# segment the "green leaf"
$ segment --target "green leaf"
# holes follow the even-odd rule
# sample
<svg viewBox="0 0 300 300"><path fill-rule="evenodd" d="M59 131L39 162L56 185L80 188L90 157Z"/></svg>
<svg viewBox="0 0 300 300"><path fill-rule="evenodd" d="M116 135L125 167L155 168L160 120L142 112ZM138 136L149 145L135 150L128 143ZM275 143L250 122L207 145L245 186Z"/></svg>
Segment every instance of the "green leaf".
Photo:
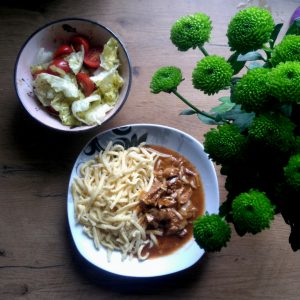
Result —
<svg viewBox="0 0 300 300"><path fill-rule="evenodd" d="M224 123L220 121L216 121L203 115L199 114L197 114L197 116L199 119L200 120L205 124L212 125L219 125Z"/></svg>
<svg viewBox="0 0 300 300"><path fill-rule="evenodd" d="M239 73L245 65L246 61L237 61L237 59L240 54L238 52L234 52L229 58L228 61L231 65L234 71L234 75Z"/></svg>
<svg viewBox="0 0 300 300"><path fill-rule="evenodd" d="M292 35L290 34L300 35L300 16L298 19L297 17L289 28L286 33L286 35Z"/></svg>
<svg viewBox="0 0 300 300"><path fill-rule="evenodd" d="M212 107L211 111L217 113L224 113L231 110L235 105L235 103L232 103L230 97L226 96L227 97L223 97L219 98L219 101L223 103L218 106L213 108Z"/></svg>
<svg viewBox="0 0 300 300"><path fill-rule="evenodd" d="M243 131L251 125L253 120L255 116L255 113L248 113L242 110L240 105L235 105L232 110L229 111L222 114L222 118L225 119L230 120L239 127L241 131Z"/></svg>
<svg viewBox="0 0 300 300"><path fill-rule="evenodd" d="M221 97L218 99L220 102L225 103L229 101L230 103L231 101L231 100L229 96L225 96Z"/></svg>
<svg viewBox="0 0 300 300"><path fill-rule="evenodd" d="M196 111L190 108L188 109L182 111L182 113L181 111L179 115L191 115L196 114Z"/></svg>
<svg viewBox="0 0 300 300"><path fill-rule="evenodd" d="M237 61L241 62L248 61L264 60L264 59L261 54L255 51L250 51L252 52L249 52L244 55L240 55L237 57Z"/></svg>
<svg viewBox="0 0 300 300"><path fill-rule="evenodd" d="M257 68L262 68L263 67L262 64L258 63L260 62L254 61L250 63L248 67L249 67L249 70Z"/></svg>
<svg viewBox="0 0 300 300"><path fill-rule="evenodd" d="M275 43L281 29L282 29L283 25L283 23L278 23L280 24L276 24L276 26L275 26L270 38L271 40L269 44L270 44L271 49L273 49Z"/></svg>

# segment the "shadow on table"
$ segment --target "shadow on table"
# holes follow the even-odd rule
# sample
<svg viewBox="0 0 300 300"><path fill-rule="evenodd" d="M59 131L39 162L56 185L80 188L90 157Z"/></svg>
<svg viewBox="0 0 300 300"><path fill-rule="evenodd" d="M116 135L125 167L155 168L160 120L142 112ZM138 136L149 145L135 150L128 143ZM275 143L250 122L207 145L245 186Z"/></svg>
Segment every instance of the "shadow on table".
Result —
<svg viewBox="0 0 300 300"><path fill-rule="evenodd" d="M129 277L113 274L98 268L93 265L80 255L76 247L71 236L70 230L67 224L67 233L71 246L72 256L75 268L82 275L92 283L100 287L108 289L118 293L127 294L135 293L136 294L147 294L168 293L169 296L172 290L172 294L176 295L176 291L187 289L197 282L199 282L204 271L207 260L207 255L203 256L200 261L193 266L183 271L164 276L144 278Z"/></svg>
<svg viewBox="0 0 300 300"><path fill-rule="evenodd" d="M26 162L43 166L51 166L54 172L61 168L67 168L68 172L70 167L85 144L93 137L100 132L106 129L110 126L115 126L114 120L85 132L64 132L49 128L30 117L22 107L19 104L15 109L10 125L10 134L6 135L5 143L10 145L17 152L24 162Z"/></svg>

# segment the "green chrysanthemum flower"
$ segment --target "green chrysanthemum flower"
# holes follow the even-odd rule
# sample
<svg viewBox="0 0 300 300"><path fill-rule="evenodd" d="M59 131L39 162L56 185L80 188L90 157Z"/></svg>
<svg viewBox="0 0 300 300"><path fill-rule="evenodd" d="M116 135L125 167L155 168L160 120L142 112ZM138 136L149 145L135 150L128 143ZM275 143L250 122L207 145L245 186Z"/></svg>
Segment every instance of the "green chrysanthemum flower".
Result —
<svg viewBox="0 0 300 300"><path fill-rule="evenodd" d="M247 193L243 193L238 196L233 200L232 205L232 212L233 222L238 233L238 234L242 235L248 232L249 233L255 234L262 231L262 230L270 227L270 221L274 219L275 208L265 194L257 190L252 189Z"/></svg>
<svg viewBox="0 0 300 300"><path fill-rule="evenodd" d="M217 128L213 128L204 135L205 139L204 144L204 150L208 153L210 158L218 164L222 164L238 160L243 154L247 141L246 137L240 133L239 129L236 125L232 124L226 124L222 125Z"/></svg>
<svg viewBox="0 0 300 300"><path fill-rule="evenodd" d="M213 214L211 215L206 215L198 217L193 223L194 225L194 237L198 245L206 251L212 252L216 251L220 251L222 247L225 247L227 242L231 239L231 230L229 224L223 219L218 215Z"/></svg>
<svg viewBox="0 0 300 300"><path fill-rule="evenodd" d="M197 65L192 74L192 79L194 87L201 90L206 94L210 95L218 92L222 89L230 85L230 80L233 74L233 70L231 66L223 57L214 55L212 56L207 56L197 63Z"/></svg>
<svg viewBox="0 0 300 300"><path fill-rule="evenodd" d="M176 21L173 25L171 29L171 35L170 37L173 44L181 51L186 51L191 48L202 47L204 43L209 40L212 28L211 22L210 18L206 15L202 13L195 13L197 14L185 16Z"/></svg>
<svg viewBox="0 0 300 300"><path fill-rule="evenodd" d="M289 118L282 115L276 114L272 115L266 114L255 117L249 129L249 137L255 141L260 143L268 148L272 149L276 149L283 152L287 151L293 147L295 142L294 132L295 125L291 122Z"/></svg>
<svg viewBox="0 0 300 300"><path fill-rule="evenodd" d="M294 145L293 149L292 154L296 154L300 153L300 136L296 136Z"/></svg>
<svg viewBox="0 0 300 300"><path fill-rule="evenodd" d="M300 62L284 62L286 63L281 63L275 68L273 68L269 75L269 82L268 80L270 91L274 97L278 98L282 103L300 103Z"/></svg>
<svg viewBox="0 0 300 300"><path fill-rule="evenodd" d="M251 70L245 75L242 78L236 85L234 89L233 96L233 101L238 104L241 104L242 109L248 112L255 112L257 113L269 109L269 105L271 100L269 93L268 84L267 82L268 78L269 70L264 68L256 68Z"/></svg>
<svg viewBox="0 0 300 300"><path fill-rule="evenodd" d="M247 52L256 50L261 48L265 43L269 41L270 37L275 25L272 16L269 11L261 8L255 7L251 7L240 11L233 17L228 27L227 36L229 45L231 49L243 54L247 53Z"/></svg>
<svg viewBox="0 0 300 300"><path fill-rule="evenodd" d="M283 39L273 50L270 62L271 62L273 66L277 66L280 62L293 61L300 61L300 36L292 35L288 35L283 38Z"/></svg>
<svg viewBox="0 0 300 300"><path fill-rule="evenodd" d="M176 90L181 81L183 80L181 71L179 68L172 66L168 66L166 67L162 67L157 70L152 77L151 83L150 84L150 88L152 93L157 94L161 92L165 92L169 93Z"/></svg>
<svg viewBox="0 0 300 300"><path fill-rule="evenodd" d="M284 173L286 180L286 181L290 187L292 187L295 191L300 192L300 154L295 155L291 156L287 165L284 169Z"/></svg>

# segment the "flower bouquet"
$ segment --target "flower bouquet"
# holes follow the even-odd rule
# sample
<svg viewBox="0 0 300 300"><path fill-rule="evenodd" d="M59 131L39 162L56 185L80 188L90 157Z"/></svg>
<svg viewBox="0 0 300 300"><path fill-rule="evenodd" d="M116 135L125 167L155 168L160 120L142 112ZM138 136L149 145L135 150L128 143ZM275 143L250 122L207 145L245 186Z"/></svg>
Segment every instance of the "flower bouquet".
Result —
<svg viewBox="0 0 300 300"><path fill-rule="evenodd" d="M227 197L220 207L219 214L200 216L194 223L194 237L198 244L207 251L218 251L227 244L231 236L231 228L228 223L232 223L237 233L242 236L247 233L256 234L269 227L276 213L280 213L291 229L289 241L294 252L300 248L300 38L300 18L295 18L281 41L276 43L277 38L284 24L275 25L270 11L257 7L251 7L240 11L231 19L227 31L228 44L232 53L228 59L217 55L210 55L204 47L209 40L212 28L211 20L206 14L199 13L182 17L172 25L170 37L172 43L181 51L198 48L204 56L197 64L192 73L192 86L210 96L222 90L228 90L228 96L219 98L221 104L207 112L198 108L177 91L183 79L182 71L174 66L168 66L158 69L153 76L150 85L151 92L157 94L161 92L172 93L189 106L181 115L194 115L204 123L217 126L204 134L204 148L214 163L221 166L220 171L226 178L225 188L228 192Z"/></svg>

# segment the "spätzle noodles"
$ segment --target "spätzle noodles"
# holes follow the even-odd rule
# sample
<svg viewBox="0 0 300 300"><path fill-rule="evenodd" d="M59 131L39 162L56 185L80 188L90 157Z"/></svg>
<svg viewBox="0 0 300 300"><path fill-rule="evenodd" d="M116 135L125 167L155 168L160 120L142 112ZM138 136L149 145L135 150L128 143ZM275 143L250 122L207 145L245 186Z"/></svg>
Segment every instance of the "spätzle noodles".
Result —
<svg viewBox="0 0 300 300"><path fill-rule="evenodd" d="M122 255L122 260L132 257L136 257L140 260L148 259L149 253L141 254L146 245L158 244L155 235L161 235L161 232L152 232L148 234L144 220L144 217L139 215L137 208L139 203L140 192L149 190L153 182L154 174L154 165L160 153L151 150L143 145L126 149L121 145L109 143L105 150L96 155L94 159L88 161L83 164L80 169L79 176L74 179L72 186L72 192L75 208L76 221L83 226L83 230L89 237L93 239L95 247L99 250L101 245L107 249L107 258L110 259L113 251L120 251Z"/></svg>

